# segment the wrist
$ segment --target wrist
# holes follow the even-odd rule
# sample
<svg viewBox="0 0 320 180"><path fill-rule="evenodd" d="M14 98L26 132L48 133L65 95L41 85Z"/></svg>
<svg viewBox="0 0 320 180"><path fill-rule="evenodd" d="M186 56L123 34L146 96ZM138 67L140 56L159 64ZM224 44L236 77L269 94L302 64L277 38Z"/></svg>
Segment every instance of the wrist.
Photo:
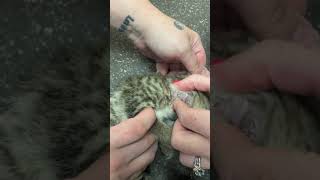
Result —
<svg viewBox="0 0 320 180"><path fill-rule="evenodd" d="M111 26L116 27L119 31L128 33L129 34L133 33L133 32L141 34L151 27L154 21L158 21L160 17L166 16L158 9L148 0L111 0L110 5L111 6L110 17L111 17L110 22Z"/></svg>

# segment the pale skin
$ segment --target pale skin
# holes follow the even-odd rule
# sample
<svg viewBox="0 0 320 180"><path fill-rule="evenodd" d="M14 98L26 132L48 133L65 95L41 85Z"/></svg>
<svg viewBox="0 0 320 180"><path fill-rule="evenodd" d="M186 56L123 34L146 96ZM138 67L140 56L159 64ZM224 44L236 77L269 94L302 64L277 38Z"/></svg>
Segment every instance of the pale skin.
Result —
<svg viewBox="0 0 320 180"><path fill-rule="evenodd" d="M306 7L306 0L296 0L288 2L287 0L275 1L257 1L247 0L240 3L235 0L225 0L240 13L244 21L249 27L262 41L255 46L244 52L234 56L223 63L215 64L213 68L214 83L215 87L235 92L253 92L263 90L277 89L284 92L288 92L306 96L312 96L319 97L320 93L320 74L318 70L320 66L319 60L320 56L319 49L319 35L303 17ZM261 148L255 145L238 129L221 121L224 118L217 112L214 117L218 120L214 125L213 133L214 141L214 154L213 163L221 179L235 180L261 180L268 179L279 180L320 179L320 175L318 168L320 165L320 156L314 153L305 153L280 149ZM272 17L276 17L273 26L270 26L270 21ZM270 10L266 12L262 11L262 7ZM277 39L283 40L263 40L268 38ZM264 2L264 5L257 5Z"/></svg>
<svg viewBox="0 0 320 180"><path fill-rule="evenodd" d="M128 14L132 15L135 19L133 27L141 33L141 35L127 33L130 39L132 39L141 52L147 56L156 60L157 64L157 70L164 74L172 70L180 70L182 66L178 64L183 64L186 69L193 73L204 74L208 75L207 71L202 69L205 63L205 54L199 36L193 31L186 27L182 30L177 29L172 23L173 19L165 15L156 8L147 0L117 0L110 0L111 6L111 25L118 28ZM284 19L283 22L289 20L290 24L277 23L273 26L268 26L274 28L264 31L268 24L263 19L270 19L274 13L268 14L268 12L260 11L258 7L264 7L259 3L264 2L271 10L279 8L279 4L273 3L278 1L270 1L262 0L261 1L250 0L239 3L235 0L227 0L241 15L247 25L253 25L249 27L261 40L268 38L285 39L290 39L309 46L315 42L316 36L308 23L294 23L297 22L304 22L295 17L289 16L276 16L276 19ZM277 161L267 157L273 155L271 151L264 152L263 150L256 151L253 145L248 142L246 137L239 135L238 130L230 127L220 129L215 135L219 137L226 137L222 141L227 143L223 147L231 147L237 149L233 142L237 142L233 137L239 137L239 143L240 147L246 147L241 151L244 155L253 152L249 149L253 149L258 158L262 152L265 154L264 162L270 164ZM106 167L102 160L95 163L78 177L75 179L91 179L90 174L95 174L105 180L105 171L95 171L99 167ZM189 154L188 159L181 162L187 166L192 167L191 160L193 161L194 156L200 154L197 149L190 152L184 153L183 147L175 146L181 142L178 137L177 144L173 143L176 148L181 151L181 154ZM303 14L305 11L305 6L302 0L290 1L286 3L290 7L296 8L294 12ZM221 162L226 162L230 154L229 163L244 162L237 159L238 155L230 153L220 157L226 158ZM184 127L182 122L179 119L176 124L180 124L183 128L179 128L179 125L175 125L175 132L182 132L187 131L188 127ZM143 170L141 169L133 173L128 171L124 172L131 177L135 177ZM180 102L175 102L175 109L188 109ZM279 158L275 169L284 165L283 159ZM177 41L167 38L167 31L173 34ZM259 162L252 162L251 167L263 167ZM219 169L237 171L235 167L229 169L221 165ZM206 139L201 132L195 133L194 134ZM265 168L260 168L263 175L267 172ZM146 113L150 117L154 113L152 110ZM245 174L245 170L238 169L240 174ZM219 152L218 142L214 152ZM205 147L206 142L196 146ZM180 41L179 45L183 44L183 47L177 46L178 39ZM135 130L132 135L140 132L142 134L139 130ZM317 159L308 164L318 163ZM194 83L190 87L199 87ZM311 173L304 168L304 173ZM284 156L285 157L289 154L284 151ZM159 33L159 38L153 36ZM203 157L211 156L205 153ZM150 148L146 144L145 150ZM250 8L251 5L257 5L253 8ZM162 46L157 46L157 44L165 44ZM118 169L115 174L122 171ZM282 157L279 153L276 157ZM143 20L138 22L137 18ZM292 30L289 35L286 33ZM147 165L149 161L144 161ZM313 168L310 166L310 172ZM286 2L283 0L281 4ZM154 18L158 20L154 22ZM296 157L304 157L299 155ZM219 163L219 160L214 161ZM269 4L267 2L274 2ZM171 47L167 49L164 47ZM217 124L217 127L221 125ZM230 134L227 135L221 133Z"/></svg>
<svg viewBox="0 0 320 180"><path fill-rule="evenodd" d="M123 24L125 18L129 15L135 21L130 21L130 25L126 27L134 31L124 31L133 42L138 49L146 56L156 61L157 63L157 69L160 73L165 74L171 70L179 70L184 68L193 73L208 75L208 71L204 66L206 62L206 55L199 35L198 34L182 24L178 28L175 24L176 20L164 14L147 0L111 0L110 3L111 10L110 14L111 20L110 22L113 27L118 28Z"/></svg>
<svg viewBox="0 0 320 180"><path fill-rule="evenodd" d="M216 87L236 92L252 92L262 90L267 90L275 88L281 91L293 93L301 95L319 97L320 95L320 61L320 54L318 50L314 49L308 49L298 44L275 40L269 40L261 43L245 52L235 56L224 63L216 64L213 73L216 78ZM243 134L237 129L229 125L220 122L222 118L219 114L215 117L218 121L214 126L213 136L214 138L214 165L222 179L240 179L251 180L262 179L285 180L297 180L304 179L313 180L320 179L320 174L318 169L320 166L320 155L313 153L308 153L293 151L288 151L281 149L262 148L255 145Z"/></svg>
<svg viewBox="0 0 320 180"><path fill-rule="evenodd" d="M137 115L133 118L131 118L117 125L110 128L110 154L106 154L94 163L86 170L76 177L69 180L90 180L88 179L104 180L108 177L112 180L121 180L134 179L140 175L145 169L153 160L158 146L157 142L156 137L148 132L154 123L156 119L155 113L151 108L147 108L142 111ZM109 168L110 172L111 173L107 173ZM107 165L109 160L109 167Z"/></svg>
<svg viewBox="0 0 320 180"><path fill-rule="evenodd" d="M245 0L241 1L235 0L217 0L213 9L217 13L214 17L215 27L214 29L223 29L231 26L241 28L240 24L245 25L259 40L270 39L276 39L297 42L311 48L319 39L319 34L313 29L312 25L308 22L304 16L306 12L307 0ZM223 6L223 4L227 5L231 8L225 9Z"/></svg>
<svg viewBox="0 0 320 180"><path fill-rule="evenodd" d="M194 167L193 162L196 156L199 156L201 159L201 167L205 169L210 169L210 111L203 109L196 109L188 107L185 103L180 100L176 100L174 103L174 108L177 114L178 118L174 125L172 133L171 143L174 148L180 152L179 158L181 163L185 166L192 168ZM194 74L176 83L175 82L175 86L184 91L199 90L197 91L210 92L210 78L206 76L198 75Z"/></svg>
<svg viewBox="0 0 320 180"><path fill-rule="evenodd" d="M206 57L205 52L198 34L182 24L178 23L172 18L164 14L160 11L147 0L111 0L110 3L111 10L110 19L111 26L118 28L122 28L125 23L127 30L122 30L133 42L138 49L146 56L155 60L157 69L160 73L165 74L171 71L180 70L183 66L192 73L208 75L208 71L204 66L206 62ZM134 120L128 120L110 129L110 176L112 180L129 179L133 179L139 176L152 161L155 155L157 148L157 144L154 136L148 133L156 118L152 109L143 110ZM208 153L200 155L204 155L204 159L209 159Z"/></svg>
<svg viewBox="0 0 320 180"><path fill-rule="evenodd" d="M138 177L146 168L153 160L158 147L156 137L148 132L154 123L156 119L155 113L151 108L147 108L141 112L136 116L115 126L111 127L110 132L110 179L114 180L129 179L134 179Z"/></svg>

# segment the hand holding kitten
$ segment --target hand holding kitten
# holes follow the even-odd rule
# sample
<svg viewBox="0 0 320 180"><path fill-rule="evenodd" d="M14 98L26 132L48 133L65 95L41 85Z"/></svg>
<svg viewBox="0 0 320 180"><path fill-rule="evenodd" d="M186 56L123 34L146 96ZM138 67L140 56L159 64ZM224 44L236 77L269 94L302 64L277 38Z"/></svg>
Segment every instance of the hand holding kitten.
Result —
<svg viewBox="0 0 320 180"><path fill-rule="evenodd" d="M196 156L200 156L201 160L202 168L206 169L210 169L210 111L202 109L196 109L188 107L185 103L177 99L174 104L174 108L177 114L178 118L174 125L173 129L171 142L172 146L180 152L180 162L184 165L188 167L193 167L193 162ZM196 90L210 92L210 78L205 76L199 75L194 74L174 84L181 90L186 91Z"/></svg>
<svg viewBox="0 0 320 180"><path fill-rule="evenodd" d="M124 121L117 125L110 128L110 174L111 180L134 179L138 177L153 160L158 147L157 142L155 136L149 133L148 132L154 123L156 119L155 113L151 108L147 108L142 111L136 116L125 121Z"/></svg>
<svg viewBox="0 0 320 180"><path fill-rule="evenodd" d="M258 44L244 52L234 56L223 62L215 65L213 73L215 78L215 86L222 89L234 92L252 92L275 89L279 91L305 96L310 96L316 99L320 96L320 60L319 62L320 54L318 49L308 48L298 44L277 40L268 40ZM231 125L224 123L221 116L215 116L216 120L214 127L214 164L215 168L221 177L229 177L231 180L230 173L237 179L244 179L248 180L255 179L272 179L276 180L289 179L320 179L320 174L318 168L320 165L320 158L319 154L308 152L302 152L276 148L264 148L252 143L239 129Z"/></svg>

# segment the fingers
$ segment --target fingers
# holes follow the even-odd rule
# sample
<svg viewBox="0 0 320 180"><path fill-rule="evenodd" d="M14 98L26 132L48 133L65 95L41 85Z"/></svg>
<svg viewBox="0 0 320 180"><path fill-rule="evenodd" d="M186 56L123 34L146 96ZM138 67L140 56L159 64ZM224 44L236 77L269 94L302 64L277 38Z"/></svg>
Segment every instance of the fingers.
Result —
<svg viewBox="0 0 320 180"><path fill-rule="evenodd" d="M200 74L202 72L203 68L203 67L197 59L196 55L194 53L191 49L187 49L189 50L185 50L183 54L181 56L181 61L184 65L188 71L194 74Z"/></svg>
<svg viewBox="0 0 320 180"><path fill-rule="evenodd" d="M128 169L127 173L130 174L131 174L135 172L143 170L154 160L155 156L158 146L158 145L159 144L155 143L141 155L135 159L132 160L128 165Z"/></svg>
<svg viewBox="0 0 320 180"><path fill-rule="evenodd" d="M179 159L182 164L187 167L193 168L194 166L195 155L189 155L184 153L180 153ZM206 158L200 157L201 159L201 168L206 169L210 169L210 160Z"/></svg>
<svg viewBox="0 0 320 180"><path fill-rule="evenodd" d="M301 17L300 24L297 28L293 35L293 40L298 43L302 44L309 48L317 47L319 43L320 38L319 34L317 30L313 28L312 24L307 20L303 17Z"/></svg>
<svg viewBox="0 0 320 180"><path fill-rule="evenodd" d="M182 64L177 63L173 64L163 63L156 63L156 67L157 71L158 72L163 75L164 75L168 74L169 70L171 72L181 71L185 70L185 69Z"/></svg>
<svg viewBox="0 0 320 180"><path fill-rule="evenodd" d="M318 70L320 66L320 60L319 62L320 53L316 51L304 48L296 44L279 41L265 41L261 43L243 53L230 58L229 60L215 65L214 68L213 74L216 87L232 91L243 92L249 92L261 90L266 90L274 88L291 93L297 93L303 95L320 95L320 71Z"/></svg>
<svg viewBox="0 0 320 180"><path fill-rule="evenodd" d="M210 92L210 78L208 77L196 74L192 74L194 75L189 76L186 78L182 80L175 83L174 83L178 88L179 90L186 91L198 90L199 91Z"/></svg>
<svg viewBox="0 0 320 180"><path fill-rule="evenodd" d="M241 16L248 27L253 31L262 39L290 39L298 23L298 17L303 15L305 11L306 7L306 1L302 0L288 1L290 0L271 0L267 1L263 0L258 1L254 0L246 0L242 1L232 0L226 0Z"/></svg>
<svg viewBox="0 0 320 180"><path fill-rule="evenodd" d="M198 134L188 130L183 127L179 121L176 121L173 128L172 136L171 140L171 144L173 147L181 152L188 154L196 154L196 155L205 157L209 158L210 156L210 141L204 137Z"/></svg>
<svg viewBox="0 0 320 180"><path fill-rule="evenodd" d="M169 65L170 64L164 63L156 63L156 66L157 72L160 72L160 74L165 75L168 73Z"/></svg>
<svg viewBox="0 0 320 180"><path fill-rule="evenodd" d="M110 146L115 148L119 148L123 146L125 146L134 142L140 139L147 133L154 123L156 119L155 113L151 108L147 108L142 111L136 116L125 121L124 121L117 125L110 128Z"/></svg>
<svg viewBox="0 0 320 180"><path fill-rule="evenodd" d="M123 161L128 162L134 159L139 156L153 145L156 141L156 137L153 135L149 133L142 138L136 142L126 146L120 149L119 148L119 153L126 154L128 154L128 156L124 157Z"/></svg>
<svg viewBox="0 0 320 180"><path fill-rule="evenodd" d="M191 44L190 48L184 49L184 50L180 57L181 63L185 66L188 71L194 74L202 74L206 75L207 73L207 71L205 67L206 60L206 56L205 51L202 44L200 37L198 34L192 31L191 30L190 35L192 39L191 41L192 45Z"/></svg>
<svg viewBox="0 0 320 180"><path fill-rule="evenodd" d="M200 65L205 66L206 62L206 55L205 50L202 44L202 42L200 37L196 32L195 35L195 39L193 44L192 47L193 52L196 54L197 59L200 64Z"/></svg>
<svg viewBox="0 0 320 180"><path fill-rule="evenodd" d="M185 127L204 136L205 137L210 137L210 112L209 110L199 109L195 109L188 107L185 103L180 100L176 100L174 103L174 108L176 112L178 117L178 121Z"/></svg>

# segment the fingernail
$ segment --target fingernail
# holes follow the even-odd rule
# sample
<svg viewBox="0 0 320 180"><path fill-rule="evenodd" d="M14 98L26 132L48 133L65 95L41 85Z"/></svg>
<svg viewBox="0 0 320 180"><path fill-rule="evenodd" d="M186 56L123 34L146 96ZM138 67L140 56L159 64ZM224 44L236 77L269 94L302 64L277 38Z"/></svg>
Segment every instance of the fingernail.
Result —
<svg viewBox="0 0 320 180"><path fill-rule="evenodd" d="M179 80L173 80L172 83L174 84L176 84L181 81Z"/></svg>
<svg viewBox="0 0 320 180"><path fill-rule="evenodd" d="M211 60L212 64L215 65L220 64L224 62L224 59L218 58L214 58L216 59Z"/></svg>

